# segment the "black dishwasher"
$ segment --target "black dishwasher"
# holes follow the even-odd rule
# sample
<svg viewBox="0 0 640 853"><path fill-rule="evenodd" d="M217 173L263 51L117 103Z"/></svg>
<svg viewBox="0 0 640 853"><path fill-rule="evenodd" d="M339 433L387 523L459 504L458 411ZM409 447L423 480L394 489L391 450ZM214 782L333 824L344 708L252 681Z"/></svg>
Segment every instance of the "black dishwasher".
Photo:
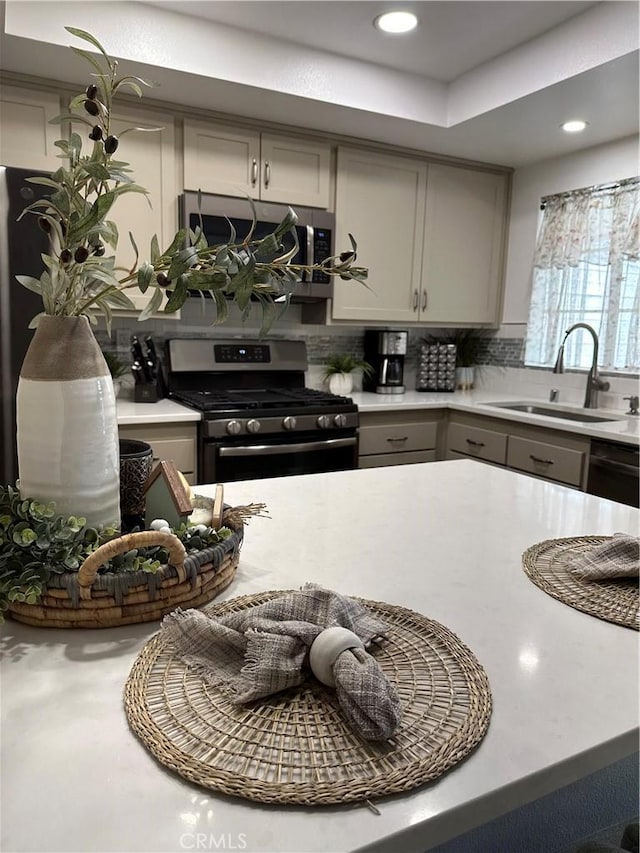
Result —
<svg viewBox="0 0 640 853"><path fill-rule="evenodd" d="M635 507L640 507L640 485L639 481L640 461L640 450L637 446L593 439L591 443L587 489L588 493Z"/></svg>

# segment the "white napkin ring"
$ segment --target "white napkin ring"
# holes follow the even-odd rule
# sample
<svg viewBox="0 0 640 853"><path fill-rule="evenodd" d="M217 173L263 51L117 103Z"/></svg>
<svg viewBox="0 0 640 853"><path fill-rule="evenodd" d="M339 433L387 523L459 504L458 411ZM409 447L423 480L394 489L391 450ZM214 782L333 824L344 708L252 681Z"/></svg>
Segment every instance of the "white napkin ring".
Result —
<svg viewBox="0 0 640 853"><path fill-rule="evenodd" d="M323 630L315 639L310 647L309 662L313 673L320 682L334 688L336 683L333 673L333 664L341 653L352 648L365 648L362 640L353 632L341 626L335 626Z"/></svg>

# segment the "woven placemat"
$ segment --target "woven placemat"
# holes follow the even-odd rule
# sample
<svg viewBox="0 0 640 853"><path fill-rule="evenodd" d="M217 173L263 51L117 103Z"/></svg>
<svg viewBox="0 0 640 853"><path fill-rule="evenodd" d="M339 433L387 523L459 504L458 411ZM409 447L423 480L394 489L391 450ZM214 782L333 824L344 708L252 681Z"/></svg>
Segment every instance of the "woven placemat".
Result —
<svg viewBox="0 0 640 853"><path fill-rule="evenodd" d="M566 557L594 547L611 538L607 536L580 536L547 540L534 545L523 554L523 567L525 572L538 587L551 596L574 608L604 620L640 631L639 587L637 579L627 578L594 581L581 579L570 572L566 566Z"/></svg>
<svg viewBox="0 0 640 853"><path fill-rule="evenodd" d="M330 804L360 801L410 789L436 778L462 760L480 742L488 727L491 711L491 693L486 673L468 648L448 628L413 611L377 602L357 599L389 625L389 638L370 650L397 689L402 705L402 723L392 738L379 744L363 740L345 721L334 693L311 676L300 686L244 707L235 705L181 663L159 633L151 640L137 658L124 689L124 705L131 728L160 762L186 778L209 789L257 801L282 804ZM205 612L218 616L260 604L286 591L273 591L238 598L205 608Z"/></svg>

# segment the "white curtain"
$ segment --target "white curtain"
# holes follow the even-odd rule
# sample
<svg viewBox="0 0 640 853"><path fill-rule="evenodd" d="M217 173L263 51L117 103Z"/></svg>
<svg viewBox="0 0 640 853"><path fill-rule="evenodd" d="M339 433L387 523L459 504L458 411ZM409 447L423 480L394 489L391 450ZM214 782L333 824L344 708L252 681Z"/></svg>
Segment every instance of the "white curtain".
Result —
<svg viewBox="0 0 640 853"><path fill-rule="evenodd" d="M532 290L524 363L534 366L553 366L564 332L575 322L586 322L598 333L600 347L598 363L602 369L636 373L640 371L640 178L632 178L607 187L597 187L548 197L543 200L544 209L534 259ZM568 338L565 353L565 366L577 368L590 368L592 356L592 336L579 329Z"/></svg>

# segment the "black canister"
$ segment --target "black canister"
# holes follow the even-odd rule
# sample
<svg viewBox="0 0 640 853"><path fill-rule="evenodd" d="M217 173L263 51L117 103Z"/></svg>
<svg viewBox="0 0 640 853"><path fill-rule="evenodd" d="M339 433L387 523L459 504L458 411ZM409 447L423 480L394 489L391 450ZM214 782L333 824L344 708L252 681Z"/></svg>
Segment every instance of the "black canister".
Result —
<svg viewBox="0 0 640 853"><path fill-rule="evenodd" d="M142 521L145 507L145 499L144 488L153 467L153 451L151 446L146 442L130 439L120 439L119 443L120 451L120 505L123 529L129 529Z"/></svg>

